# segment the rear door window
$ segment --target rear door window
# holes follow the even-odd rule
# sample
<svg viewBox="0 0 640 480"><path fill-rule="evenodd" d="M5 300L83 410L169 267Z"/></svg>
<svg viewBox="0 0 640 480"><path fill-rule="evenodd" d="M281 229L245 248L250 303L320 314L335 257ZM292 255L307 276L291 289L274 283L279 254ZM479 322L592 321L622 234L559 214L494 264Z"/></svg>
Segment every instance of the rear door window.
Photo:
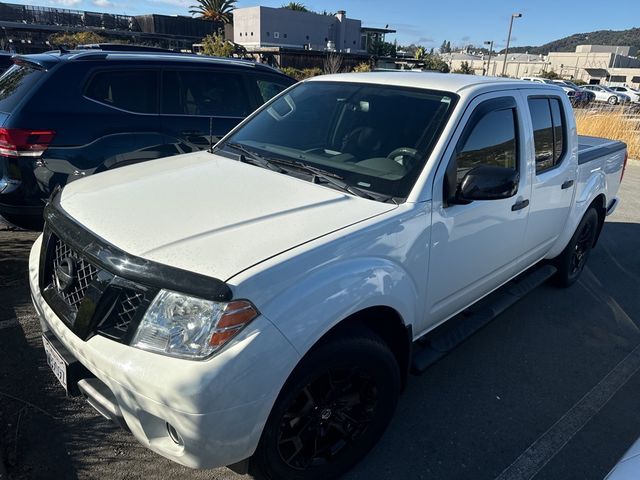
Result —
<svg viewBox="0 0 640 480"><path fill-rule="evenodd" d="M158 72L151 70L132 70L128 71L105 71L96 73L90 80L85 92L86 97L109 106L135 113L154 114L158 113Z"/></svg>
<svg viewBox="0 0 640 480"><path fill-rule="evenodd" d="M0 111L11 113L16 106L24 97L32 86L45 74L44 70L31 67L27 65L14 65L0 77Z"/></svg>
<svg viewBox="0 0 640 480"><path fill-rule="evenodd" d="M252 110L247 92L241 75L230 72L195 70L187 70L183 71L165 71L163 75L162 100L162 114L178 115L243 118L249 114Z"/></svg>
<svg viewBox="0 0 640 480"><path fill-rule="evenodd" d="M536 173L541 173L552 168L560 163L564 154L565 150L564 122L560 100L556 98L530 98L528 101L534 134Z"/></svg>

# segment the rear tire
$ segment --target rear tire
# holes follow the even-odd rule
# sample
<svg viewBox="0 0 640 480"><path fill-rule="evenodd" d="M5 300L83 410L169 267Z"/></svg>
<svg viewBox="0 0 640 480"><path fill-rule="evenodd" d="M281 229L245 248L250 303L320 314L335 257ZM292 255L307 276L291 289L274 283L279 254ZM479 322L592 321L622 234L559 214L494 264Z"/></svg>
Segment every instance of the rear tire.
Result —
<svg viewBox="0 0 640 480"><path fill-rule="evenodd" d="M556 283L560 286L567 287L575 283L584 269L589 256L595 242L599 224L599 216L595 209L592 207L587 210L570 241L561 254L552 261L558 269L555 278Z"/></svg>
<svg viewBox="0 0 640 480"><path fill-rule="evenodd" d="M316 346L302 359L285 384L274 406L263 431L259 446L250 461L249 472L258 479L317 480L329 480L339 477L361 460L377 442L387 427L397 404L401 385L400 369L394 355L378 336L368 331L348 332Z"/></svg>
<svg viewBox="0 0 640 480"><path fill-rule="evenodd" d="M616 105L618 102L618 98L616 96L612 96L608 98L608 103L611 105Z"/></svg>

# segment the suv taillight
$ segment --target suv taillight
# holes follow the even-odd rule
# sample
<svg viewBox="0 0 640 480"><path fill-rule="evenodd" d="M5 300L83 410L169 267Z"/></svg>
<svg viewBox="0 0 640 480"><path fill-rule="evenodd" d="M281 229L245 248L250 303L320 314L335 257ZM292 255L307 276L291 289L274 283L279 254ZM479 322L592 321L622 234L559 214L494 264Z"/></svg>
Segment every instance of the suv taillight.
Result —
<svg viewBox="0 0 640 480"><path fill-rule="evenodd" d="M49 130L37 130L5 128L0 128L0 155L11 157L40 157L47 149L52 142L55 136L55 131Z"/></svg>

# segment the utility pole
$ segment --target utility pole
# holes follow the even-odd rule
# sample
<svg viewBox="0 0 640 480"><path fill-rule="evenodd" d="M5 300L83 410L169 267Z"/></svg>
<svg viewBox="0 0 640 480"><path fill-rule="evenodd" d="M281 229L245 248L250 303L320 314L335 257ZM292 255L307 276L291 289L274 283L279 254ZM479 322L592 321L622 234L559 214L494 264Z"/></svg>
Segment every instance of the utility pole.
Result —
<svg viewBox="0 0 640 480"><path fill-rule="evenodd" d="M484 41L485 46L486 45L490 45L489 50L487 66L487 75L490 75L490 63L492 54L493 44L493 40L489 41Z"/></svg>
<svg viewBox="0 0 640 480"><path fill-rule="evenodd" d="M512 31L513 21L515 18L519 18L522 17L522 13L515 13L511 15L509 31L505 50L505 54L502 71L502 76L505 76L508 52L510 41Z"/></svg>

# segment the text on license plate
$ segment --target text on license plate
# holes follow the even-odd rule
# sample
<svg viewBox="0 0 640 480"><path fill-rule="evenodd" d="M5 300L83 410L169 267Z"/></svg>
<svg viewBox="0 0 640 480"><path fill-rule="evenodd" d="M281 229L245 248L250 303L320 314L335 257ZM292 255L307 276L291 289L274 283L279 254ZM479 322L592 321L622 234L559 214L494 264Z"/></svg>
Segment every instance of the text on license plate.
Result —
<svg viewBox="0 0 640 480"><path fill-rule="evenodd" d="M60 355L46 337L43 335L42 340L46 356L47 362L56 377L66 390L67 388L67 371L66 364Z"/></svg>

